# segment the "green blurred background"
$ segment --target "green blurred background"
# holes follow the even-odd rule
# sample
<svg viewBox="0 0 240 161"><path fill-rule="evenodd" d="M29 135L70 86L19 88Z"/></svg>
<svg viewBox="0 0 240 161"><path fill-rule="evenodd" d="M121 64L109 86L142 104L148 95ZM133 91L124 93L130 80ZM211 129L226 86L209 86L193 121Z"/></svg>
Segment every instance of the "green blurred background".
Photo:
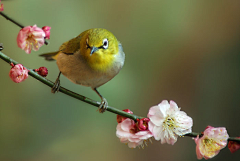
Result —
<svg viewBox="0 0 240 161"><path fill-rule="evenodd" d="M4 44L3 53L30 68L37 68L45 65L49 70L48 79L55 81L58 74L57 65L53 62L47 62L37 55L47 52L57 50L62 43L74 37L89 28L105 28L111 31L122 43L126 56L125 65L119 74L112 80L98 89L107 99L111 106L121 109L129 108L137 115L146 116L150 107L159 103L164 99L174 100L194 121L193 131L200 132L208 125L217 127L221 126L226 127L230 136L240 136L239 122L240 70L240 0L224 1L170 1L150 0L146 1L128 0L113 1L109 0L85 0L4 0L4 13L26 26L36 24L40 27L47 25L52 27L49 45L41 47L39 51L33 52L29 55L17 47L16 38L20 28L9 21L0 16L0 42ZM195 142L189 137L179 138L174 146L163 144L157 141L143 150L139 149L130 149L119 141L115 134L116 124L116 115L108 112L102 114L96 113L97 108L60 93L52 94L49 87L31 77L19 84L12 82L8 75L11 66L0 59L0 161L63 161L96 160L130 161L161 160L165 161L180 160L190 161L197 160L195 152ZM62 86L96 100L100 101L99 97L89 88L75 85L63 76L61 80ZM240 155L239 151L233 154L226 148L219 153L213 160L217 161L232 160L239 160Z"/></svg>

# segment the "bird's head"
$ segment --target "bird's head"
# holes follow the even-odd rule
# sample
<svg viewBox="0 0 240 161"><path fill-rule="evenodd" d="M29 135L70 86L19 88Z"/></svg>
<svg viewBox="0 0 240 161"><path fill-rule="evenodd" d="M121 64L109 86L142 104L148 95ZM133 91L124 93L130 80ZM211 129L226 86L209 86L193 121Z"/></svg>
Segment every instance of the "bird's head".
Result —
<svg viewBox="0 0 240 161"><path fill-rule="evenodd" d="M118 41L114 35L110 32L108 30L99 28L94 28L96 29L91 29L86 31L83 35L80 46L81 46L81 52L82 56L86 59L89 64L94 70L105 71L112 65L115 59L115 57L118 53Z"/></svg>

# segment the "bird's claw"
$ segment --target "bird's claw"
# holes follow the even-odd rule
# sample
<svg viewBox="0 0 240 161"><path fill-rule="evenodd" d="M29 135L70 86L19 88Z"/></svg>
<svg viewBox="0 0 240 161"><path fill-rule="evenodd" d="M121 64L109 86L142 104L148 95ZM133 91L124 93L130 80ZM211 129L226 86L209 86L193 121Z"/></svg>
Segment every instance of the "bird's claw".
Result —
<svg viewBox="0 0 240 161"><path fill-rule="evenodd" d="M104 98L103 97L101 104L98 109L99 113L104 113L106 110L108 106L108 103L106 99Z"/></svg>
<svg viewBox="0 0 240 161"><path fill-rule="evenodd" d="M60 85L60 81L61 80L57 79L54 84L55 85L51 88L51 92L54 93L59 91Z"/></svg>

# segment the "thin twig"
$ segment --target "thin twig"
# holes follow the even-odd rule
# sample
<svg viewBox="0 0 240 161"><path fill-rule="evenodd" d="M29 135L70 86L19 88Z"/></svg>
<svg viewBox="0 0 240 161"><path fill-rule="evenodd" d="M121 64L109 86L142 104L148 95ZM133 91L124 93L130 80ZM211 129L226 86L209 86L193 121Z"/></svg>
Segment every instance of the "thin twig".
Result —
<svg viewBox="0 0 240 161"><path fill-rule="evenodd" d="M24 26L18 22L14 20L5 14L6 13L0 12L0 16L1 15L8 20L15 24L21 28L24 28ZM44 41L45 45L46 45L50 44L49 43L45 38L45 43Z"/></svg>

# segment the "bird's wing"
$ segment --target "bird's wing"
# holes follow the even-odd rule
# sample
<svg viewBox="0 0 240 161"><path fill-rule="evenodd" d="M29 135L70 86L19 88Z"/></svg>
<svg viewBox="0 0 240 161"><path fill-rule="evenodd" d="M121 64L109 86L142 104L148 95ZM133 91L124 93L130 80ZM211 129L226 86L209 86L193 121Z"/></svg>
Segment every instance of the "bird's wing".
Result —
<svg viewBox="0 0 240 161"><path fill-rule="evenodd" d="M82 37L81 35L78 36L64 43L60 46L59 51L68 55L72 55L77 51L80 49L80 41Z"/></svg>

